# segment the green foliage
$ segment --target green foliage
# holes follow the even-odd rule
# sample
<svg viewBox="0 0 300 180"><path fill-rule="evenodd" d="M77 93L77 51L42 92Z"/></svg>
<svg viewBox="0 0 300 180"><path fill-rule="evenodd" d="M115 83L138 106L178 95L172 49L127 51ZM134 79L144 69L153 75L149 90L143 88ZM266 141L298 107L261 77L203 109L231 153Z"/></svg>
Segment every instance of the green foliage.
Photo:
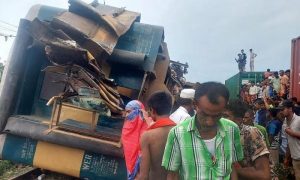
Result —
<svg viewBox="0 0 300 180"><path fill-rule="evenodd" d="M14 166L12 162L5 160L0 160L0 176L8 170Z"/></svg>

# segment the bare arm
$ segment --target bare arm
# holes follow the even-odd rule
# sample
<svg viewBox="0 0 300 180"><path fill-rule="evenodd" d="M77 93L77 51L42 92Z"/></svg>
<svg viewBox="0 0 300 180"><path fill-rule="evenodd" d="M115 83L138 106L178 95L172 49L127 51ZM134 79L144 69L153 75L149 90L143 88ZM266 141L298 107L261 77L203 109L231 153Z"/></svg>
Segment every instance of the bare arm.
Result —
<svg viewBox="0 0 300 180"><path fill-rule="evenodd" d="M152 118L150 117L149 116L147 112L143 109L141 109L141 110L143 117L143 118L146 122L148 126L148 127L152 125L154 123Z"/></svg>
<svg viewBox="0 0 300 180"><path fill-rule="evenodd" d="M177 172L172 171L168 171L167 174L167 180L179 180L179 173Z"/></svg>
<svg viewBox="0 0 300 180"><path fill-rule="evenodd" d="M270 109L270 105L268 104L267 99L266 97L263 97L263 99L266 109L269 110Z"/></svg>
<svg viewBox="0 0 300 180"><path fill-rule="evenodd" d="M150 153L148 141L147 132L145 132L142 136L140 141L141 147L141 158L140 171L136 179L139 180L147 180L149 178L150 162Z"/></svg>
<svg viewBox="0 0 300 180"><path fill-rule="evenodd" d="M230 175L230 180L238 180L238 177L236 167L235 168L234 164L232 164L232 171Z"/></svg>
<svg viewBox="0 0 300 180"><path fill-rule="evenodd" d="M239 178L242 179L249 179L258 180L256 179L264 180L268 180L271 178L270 175L270 171L269 160L268 155L264 155L259 157L255 160L254 165L253 167L248 167L237 169L237 173Z"/></svg>

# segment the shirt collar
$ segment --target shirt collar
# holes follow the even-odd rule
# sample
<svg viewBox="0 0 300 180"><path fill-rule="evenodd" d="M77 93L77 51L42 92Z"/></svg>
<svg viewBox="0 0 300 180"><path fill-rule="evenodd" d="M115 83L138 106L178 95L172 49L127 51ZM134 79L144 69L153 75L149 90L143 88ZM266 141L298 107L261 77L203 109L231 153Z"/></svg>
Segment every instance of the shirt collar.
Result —
<svg viewBox="0 0 300 180"><path fill-rule="evenodd" d="M196 118L196 114L195 117L194 115L188 125L187 130L188 132L195 131L197 130L196 123L195 124ZM227 130L224 126L223 122L220 120L224 119L222 117L218 122L218 131L223 138L225 135L225 131L227 131Z"/></svg>
<svg viewBox="0 0 300 180"><path fill-rule="evenodd" d="M295 119L297 116L294 112L292 119Z"/></svg>
<svg viewBox="0 0 300 180"><path fill-rule="evenodd" d="M182 106L181 105L178 109L187 113L189 112Z"/></svg>
<svg viewBox="0 0 300 180"><path fill-rule="evenodd" d="M292 118L290 122L290 125L297 117L298 116L294 113Z"/></svg>

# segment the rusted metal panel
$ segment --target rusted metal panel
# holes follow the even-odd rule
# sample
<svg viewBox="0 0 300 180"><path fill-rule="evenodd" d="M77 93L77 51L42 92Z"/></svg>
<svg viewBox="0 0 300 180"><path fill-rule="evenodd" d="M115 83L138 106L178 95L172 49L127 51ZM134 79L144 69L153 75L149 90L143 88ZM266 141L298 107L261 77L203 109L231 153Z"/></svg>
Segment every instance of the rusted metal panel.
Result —
<svg viewBox="0 0 300 180"><path fill-rule="evenodd" d="M144 72L142 71L136 70L138 69L128 67L124 68L124 66L116 65L114 66L112 66L110 77L111 78L115 80L115 81L118 85L119 86L132 89L137 90L141 89L141 84L142 86Z"/></svg>
<svg viewBox="0 0 300 180"><path fill-rule="evenodd" d="M74 132L79 134L97 138L103 140L103 141L107 141L113 144L113 142L116 147L121 147L120 138L121 140L121 131L119 130L114 129L105 127L101 127L97 126L96 125L95 130L93 133L89 128L91 127L85 123L83 123L69 119L59 123L59 128L57 129L62 129L67 131Z"/></svg>
<svg viewBox="0 0 300 180"><path fill-rule="evenodd" d="M154 67L158 56L160 46L163 40L163 35L164 31L163 27L150 25L139 23L134 23L129 31L124 35L120 38L118 43L116 46L115 50L119 50L128 51L139 54L145 54L146 57L142 66L142 68L130 67L126 66L126 69L122 66L112 66L110 77L114 79L120 86L137 90L142 89L143 81L145 72L155 73Z"/></svg>
<svg viewBox="0 0 300 180"><path fill-rule="evenodd" d="M119 8L110 9L106 8L106 14L104 14L101 8L102 6L98 6L98 9L81 1L75 0L70 0L69 3L70 3L69 12L62 13L53 19L52 23L54 27L59 28L63 30L68 34L83 47L87 49L92 53L94 57L99 57L99 54L95 53L104 50L107 54L112 54L113 50L117 43L119 37L124 34L128 31L132 24L140 15L139 13L118 10Z"/></svg>
<svg viewBox="0 0 300 180"><path fill-rule="evenodd" d="M36 13L48 19L51 13L55 17L52 21L51 26L55 28L61 29L69 36L77 42L83 48L87 49L97 60L97 61L101 66L105 75L115 79L120 86L136 89L140 89L141 88L144 71L154 72L154 66L161 42L163 41L163 27L137 23L141 14L128 11L126 11L115 17L120 23L125 24L129 27L129 23L135 22L128 31L128 32L121 37L118 42L114 54L118 54L117 51L128 52L132 54L138 55L137 61L133 60L130 63L136 67L131 69L131 75L122 72L117 68L113 69L117 66L109 66L106 62L107 54L103 49L104 46L109 47L113 47L116 42L113 38L117 38L112 35L109 30L102 27L98 29L98 24L94 21L70 12L62 12L59 14L55 14L53 10L45 8L49 13ZM98 5L96 9L103 14L108 14L111 15L120 8L115 8L104 5ZM134 56L126 54L129 59ZM103 32L108 34L103 37ZM107 45L101 46L101 42ZM78 10L71 10L77 13ZM134 82L131 81L132 77ZM108 41L112 39L114 41ZM141 59L144 59L142 63ZM131 82L129 84L127 80Z"/></svg>
<svg viewBox="0 0 300 180"><path fill-rule="evenodd" d="M37 18L42 21L48 21L48 22L52 21L53 17L54 17L63 12L67 10L64 9L53 7L42 5L35 5L31 7L27 14L25 18L26 19L30 21L32 21L36 18Z"/></svg>
<svg viewBox="0 0 300 180"><path fill-rule="evenodd" d="M102 142L96 138L93 138L73 133L63 132L64 131L55 130L47 135L44 135L48 128L48 124L43 124L40 120L33 120L34 117L18 116L13 116L9 118L9 119L4 131L5 132L16 135L31 138L37 140L39 140L57 144L71 147L75 148L84 149L92 152L101 153L108 155L119 157L123 157L123 152L122 148L119 148L115 145Z"/></svg>
<svg viewBox="0 0 300 180"><path fill-rule="evenodd" d="M37 42L41 42L38 46L32 45L29 51L27 47L31 44L33 39L30 37L28 32L17 37L16 42L19 46L16 46L12 51L17 52L12 59L14 63L10 73L10 83L6 83L7 87L4 96L0 98L0 103L9 107L0 107L0 120L2 127L8 118L9 118L5 131L17 135L77 148L82 148L92 151L119 157L122 157L122 149L116 147L111 144L103 143L103 137L107 140L111 140L119 142L119 132L122 127L123 119L118 116L119 120L117 121L111 117L99 120L97 126L101 128L101 132L111 131L109 135L109 139L100 133L101 138L92 137L90 133L86 130L86 124L76 124L76 130L73 122L68 124L63 124L68 131L63 131L60 129L54 129L51 133L46 135L45 132L48 128L52 107L46 107L46 100L52 96L48 88L51 85L43 82L52 80L44 72L54 73L50 70L41 72L41 70L50 65L49 60L57 64L67 65L71 62L83 66L89 66L83 63L91 62L78 60L84 55L84 60L95 60L87 55L89 51L97 61L106 62L107 58L110 53L115 53L119 55L119 62L132 65L130 66L117 66L108 64L107 68L101 64L101 67L105 73L106 77L113 78L119 85L118 89L123 89L123 95L134 99L139 98L145 101L150 94L157 90L168 90L164 83L169 65L169 59L166 44L161 45L164 38L164 32L163 27L138 23L140 14L129 12L119 8L114 9L107 6L93 8L84 4L76 5L72 4L71 12L67 12L59 9L57 10L46 7L45 12L41 6L35 10L36 12L30 15L31 24L36 23L32 28L26 26L26 30L29 30ZM34 78L36 82L18 84L23 77L32 77L34 71L38 72ZM17 109L16 114L11 111L16 99L21 102ZM30 86L31 91L30 96L23 92L23 86ZM22 72L24 66L29 67L30 71ZM77 48L77 53L70 53L73 48ZM64 87L62 86L54 90L61 91ZM27 113L19 113L25 111L21 111L26 105L26 112ZM31 64L28 62L34 62L38 60L39 64ZM35 21L33 16L38 16L39 21ZM35 54L30 58L26 57L30 53ZM47 51L47 46L51 46L51 52ZM27 99L32 99L33 103L28 103ZM14 115L24 114L28 117ZM74 0L70 2L78 3L79 1ZM73 39L79 46L73 44ZM101 17L106 14L109 18ZM78 133L78 126L82 131ZM82 11L87 12L87 14L82 14ZM88 73L93 70L90 67ZM62 78L57 81L64 80L63 76ZM105 82L110 80L104 78ZM92 82L89 77L88 82ZM98 81L101 85L103 81ZM98 58L103 56L106 58ZM48 120L48 124L44 122Z"/></svg>
<svg viewBox="0 0 300 180"><path fill-rule="evenodd" d="M151 78L153 77L149 75L142 90L143 92L140 97L140 99L142 102L146 102L147 100L153 92L160 90L162 90L169 91L164 83L165 80L167 75L167 71L169 66L170 60L168 52L167 45L164 41L162 44L162 50L163 48L162 55L164 56L157 56L156 62L154 68L154 70L156 74L156 78Z"/></svg>
<svg viewBox="0 0 300 180"><path fill-rule="evenodd" d="M103 55L99 55L98 51L102 52L104 50L109 54L111 54L116 44L117 44L118 36L112 32L109 28L104 26L100 26L95 22L89 19L70 12L65 12L60 15L54 18L51 23L52 27L61 29L77 42L84 48L88 49L94 57L98 57Z"/></svg>
<svg viewBox="0 0 300 180"><path fill-rule="evenodd" d="M102 26L102 27L106 27L110 29L119 37L124 34L128 31L132 23L138 19L139 19L140 15L141 14L129 11L126 11L125 8L118 8L104 5L96 4L86 4L85 2L78 0L69 0L70 5L69 7L69 11L92 20L96 22Z"/></svg>
<svg viewBox="0 0 300 180"><path fill-rule="evenodd" d="M117 44L115 49L119 49L133 52L137 53L141 53L146 55L146 57L145 61L143 65L143 70L146 71L154 72L154 67L155 63L159 50L160 46L164 39L164 28L160 26L157 26L139 23L134 23L130 29L127 33L120 37L118 44Z"/></svg>
<svg viewBox="0 0 300 180"><path fill-rule="evenodd" d="M66 79L66 75L55 73L50 72L46 72L45 74L43 83L41 91L40 96L41 99L48 100L52 97L63 92L64 92L66 85L62 83L58 83L56 82L62 81Z"/></svg>
<svg viewBox="0 0 300 180"><path fill-rule="evenodd" d="M142 53L137 53L129 51L121 50L117 49L116 48L110 57L109 56L108 62L110 63L117 64L121 64L126 65L133 66L137 68L142 68L142 67L144 63L145 58L146 60L146 55Z"/></svg>
<svg viewBox="0 0 300 180"><path fill-rule="evenodd" d="M299 37L292 40L292 45L291 62L291 69L290 78L291 76L290 85L290 96L293 97L297 97L297 99L300 99L300 37Z"/></svg>
<svg viewBox="0 0 300 180"><path fill-rule="evenodd" d="M134 22L140 22L141 15L139 12L135 12L127 10L124 8L117 8L112 6L101 4L100 3L96 5L91 5L95 8L96 8L101 15L107 15L111 16L115 18L121 23L125 25L126 24L131 24ZM131 18L128 18L129 17Z"/></svg>

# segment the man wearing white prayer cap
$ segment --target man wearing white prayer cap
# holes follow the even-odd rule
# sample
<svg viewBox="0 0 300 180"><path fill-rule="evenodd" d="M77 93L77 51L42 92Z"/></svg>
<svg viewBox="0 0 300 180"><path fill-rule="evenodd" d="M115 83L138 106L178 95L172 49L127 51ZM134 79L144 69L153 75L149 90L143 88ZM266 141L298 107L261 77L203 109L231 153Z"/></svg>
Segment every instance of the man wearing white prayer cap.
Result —
<svg viewBox="0 0 300 180"><path fill-rule="evenodd" d="M188 113L193 113L194 111L193 101L194 97L195 91L194 89L183 89L180 94L180 98L178 99L180 107L174 112L171 114L169 118L175 122L177 124L181 123L183 121L192 116Z"/></svg>

